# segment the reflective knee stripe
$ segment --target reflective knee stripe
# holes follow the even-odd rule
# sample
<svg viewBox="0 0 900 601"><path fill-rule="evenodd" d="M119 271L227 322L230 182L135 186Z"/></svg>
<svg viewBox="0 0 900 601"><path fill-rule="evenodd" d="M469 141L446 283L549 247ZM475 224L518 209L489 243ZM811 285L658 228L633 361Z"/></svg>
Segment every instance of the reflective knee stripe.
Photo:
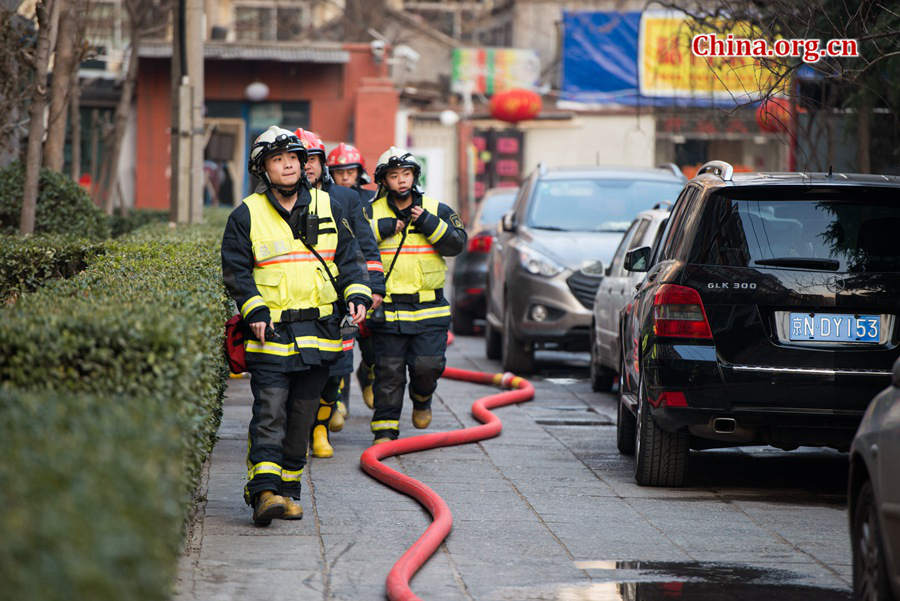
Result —
<svg viewBox="0 0 900 601"><path fill-rule="evenodd" d="M282 481L287 482L297 482L301 481L303 472L303 467L299 470L291 470L283 469L281 473L281 477Z"/></svg>
<svg viewBox="0 0 900 601"><path fill-rule="evenodd" d="M371 422L371 431L394 430L399 430L399 420L380 420Z"/></svg>
<svg viewBox="0 0 900 601"><path fill-rule="evenodd" d="M448 317L452 314L449 306L431 308L412 311L401 310L397 311L385 311L386 321L419 321L437 318Z"/></svg>
<svg viewBox="0 0 900 601"><path fill-rule="evenodd" d="M257 295L250 298L243 304L240 311L243 317L245 318L255 309L261 306L265 306L265 301L261 296Z"/></svg>
<svg viewBox="0 0 900 601"><path fill-rule="evenodd" d="M432 244L439 240L444 234L448 230L448 226L446 222L442 220L439 220L439 224L438 226L431 235L427 236L427 240Z"/></svg>
<svg viewBox="0 0 900 601"><path fill-rule="evenodd" d="M281 477L283 472L282 467L273 462L261 462L252 466L248 471L248 480L251 480L258 475L267 474L277 475L277 476Z"/></svg>
<svg viewBox="0 0 900 601"><path fill-rule="evenodd" d="M258 353L281 356L288 356L298 354L293 344L288 344L269 342L264 342L249 340L245 342L245 352Z"/></svg>
<svg viewBox="0 0 900 601"><path fill-rule="evenodd" d="M420 395L417 393L410 391L411 400L421 403L431 400L432 396L431 394L424 395Z"/></svg>

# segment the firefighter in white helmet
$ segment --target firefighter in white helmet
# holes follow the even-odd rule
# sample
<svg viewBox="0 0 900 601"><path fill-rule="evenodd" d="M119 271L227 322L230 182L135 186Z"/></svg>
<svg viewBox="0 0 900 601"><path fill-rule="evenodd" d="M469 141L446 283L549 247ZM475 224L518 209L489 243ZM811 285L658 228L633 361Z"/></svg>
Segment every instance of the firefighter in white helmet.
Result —
<svg viewBox="0 0 900 601"><path fill-rule="evenodd" d="M267 526L273 518L301 519L303 510L298 503L310 432L330 365L342 355L341 324L360 323L372 301L366 273L357 258L360 251L340 205L320 190L312 196L303 176L307 153L295 134L273 125L257 138L251 148L248 169L262 184L230 214L221 245L224 284L243 316L247 337L245 348L254 401L249 429L248 480L244 490L245 501L253 507L253 522Z"/></svg>
<svg viewBox="0 0 900 601"><path fill-rule="evenodd" d="M366 322L373 333L376 355L375 365L374 410L371 426L375 444L395 439L399 436L399 423L408 371L410 396L413 404L412 422L416 428L425 428L431 423L431 403L438 379L444 369L447 337L451 319L450 306L443 293L446 265L443 257L457 255L465 248L467 236L460 219L449 206L422 194L417 182L422 170L415 157L406 150L392 147L381 155L375 170L375 182L380 186L372 207L372 227L378 242L385 274L386 293L382 307L370 312Z"/></svg>

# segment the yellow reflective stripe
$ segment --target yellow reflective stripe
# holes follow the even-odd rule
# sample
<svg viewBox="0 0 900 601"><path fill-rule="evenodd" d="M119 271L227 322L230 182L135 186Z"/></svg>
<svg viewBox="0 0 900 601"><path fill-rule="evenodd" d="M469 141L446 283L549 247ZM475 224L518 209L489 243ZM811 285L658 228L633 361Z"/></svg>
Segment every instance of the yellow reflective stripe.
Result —
<svg viewBox="0 0 900 601"><path fill-rule="evenodd" d="M289 356L297 353L294 345L279 343L254 341L245 341L245 351L249 352L267 354L281 356Z"/></svg>
<svg viewBox="0 0 900 601"><path fill-rule="evenodd" d="M428 319L443 317L448 317L452 314L449 306L433 308L412 311L385 311L386 321L418 321Z"/></svg>
<svg viewBox="0 0 900 601"><path fill-rule="evenodd" d="M263 474L273 474L281 477L283 471L280 465L273 462L261 462L252 466L248 471L248 479L252 480L255 476Z"/></svg>
<svg viewBox="0 0 900 601"><path fill-rule="evenodd" d="M287 482L297 482L301 480L303 472L303 467L299 470L291 470L283 469L281 473L281 477L282 481Z"/></svg>
<svg viewBox="0 0 900 601"><path fill-rule="evenodd" d="M386 430L395 429L399 429L399 420L381 420L371 422L371 430L374 431Z"/></svg>
<svg viewBox="0 0 900 601"><path fill-rule="evenodd" d="M439 225L434 231L431 235L427 236L427 240L432 243L433 243L440 239L448 229L447 223L442 220L439 220Z"/></svg>
<svg viewBox="0 0 900 601"><path fill-rule="evenodd" d="M371 298L371 289L366 285L357 283L353 283L346 287L343 294L344 298L348 298L353 295L361 295L367 298Z"/></svg>
<svg viewBox="0 0 900 601"><path fill-rule="evenodd" d="M341 352L343 349L343 339L327 339L314 336L302 336L296 338L296 344L298 348L313 348L329 352Z"/></svg>
<svg viewBox="0 0 900 601"><path fill-rule="evenodd" d="M262 296L257 295L248 299L242 306L240 311L243 317L247 317L250 312L257 308L261 306L265 306L265 302Z"/></svg>

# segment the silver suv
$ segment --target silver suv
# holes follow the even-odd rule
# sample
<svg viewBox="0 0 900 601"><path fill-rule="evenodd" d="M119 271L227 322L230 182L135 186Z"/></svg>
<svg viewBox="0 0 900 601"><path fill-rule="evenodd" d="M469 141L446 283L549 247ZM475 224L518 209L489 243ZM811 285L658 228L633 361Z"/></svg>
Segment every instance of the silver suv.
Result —
<svg viewBox="0 0 900 601"><path fill-rule="evenodd" d="M548 169L540 165L523 183L512 210L504 216L490 254L487 290L486 351L488 358L501 359L505 370L526 374L534 370L534 350L538 348L585 351L589 348L593 299L608 263L635 216L661 202L673 202L683 187L684 178L675 166L653 168L593 167Z"/></svg>

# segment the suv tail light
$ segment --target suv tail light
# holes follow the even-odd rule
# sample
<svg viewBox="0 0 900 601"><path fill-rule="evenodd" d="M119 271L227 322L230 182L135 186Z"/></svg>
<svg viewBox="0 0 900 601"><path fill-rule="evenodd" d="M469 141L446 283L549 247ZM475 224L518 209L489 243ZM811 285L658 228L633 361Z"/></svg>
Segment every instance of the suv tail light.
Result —
<svg viewBox="0 0 900 601"><path fill-rule="evenodd" d="M482 235L478 235L470 239L468 245L468 252L477 253L489 253L492 245L492 236L483 234Z"/></svg>
<svg viewBox="0 0 900 601"><path fill-rule="evenodd" d="M695 289L683 286L670 284L663 284L658 290L654 298L653 316L654 322L654 331L657 336L712 339L711 331L699 293Z"/></svg>

